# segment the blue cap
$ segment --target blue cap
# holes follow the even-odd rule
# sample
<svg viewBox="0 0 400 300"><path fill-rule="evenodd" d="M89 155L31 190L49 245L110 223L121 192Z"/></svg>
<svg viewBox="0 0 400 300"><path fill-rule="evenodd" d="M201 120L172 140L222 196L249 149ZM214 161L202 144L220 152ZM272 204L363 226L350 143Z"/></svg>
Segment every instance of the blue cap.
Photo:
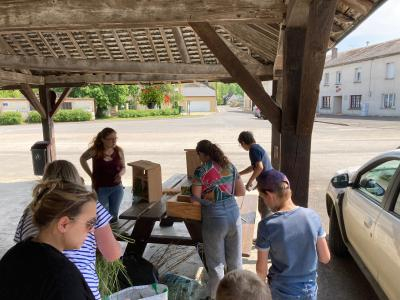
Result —
<svg viewBox="0 0 400 300"><path fill-rule="evenodd" d="M285 174L281 172L274 169L272 169L265 172L262 174L257 178L258 188L262 190L266 190L275 192L282 182L283 182L287 183L290 188L290 184L288 179Z"/></svg>

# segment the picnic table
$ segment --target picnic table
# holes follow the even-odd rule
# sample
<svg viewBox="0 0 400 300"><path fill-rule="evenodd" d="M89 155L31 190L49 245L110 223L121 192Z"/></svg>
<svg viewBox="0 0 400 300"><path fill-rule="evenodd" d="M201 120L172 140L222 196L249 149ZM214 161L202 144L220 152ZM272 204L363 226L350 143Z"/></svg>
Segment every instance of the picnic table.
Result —
<svg viewBox="0 0 400 300"><path fill-rule="evenodd" d="M204 263L205 262L202 247L198 246L202 244L201 221L186 219L169 217L166 213L166 201L175 195L168 194L164 194L159 201L150 202L144 201L131 203L133 205L120 215L119 228L119 232L127 231L133 227L132 233L128 236L136 242L128 244L124 254L134 253L142 256L148 243L185 245L190 246L196 246ZM253 195L237 197L239 208L240 206L243 228L243 242L242 247L244 256L249 256L252 245L252 240L254 231L257 202L257 196ZM162 221L168 219L174 222L183 222L188 230L189 236L182 236L159 234L152 234L155 225L157 221ZM187 178L186 174L175 174L162 184L163 191L180 190L180 185L185 182Z"/></svg>

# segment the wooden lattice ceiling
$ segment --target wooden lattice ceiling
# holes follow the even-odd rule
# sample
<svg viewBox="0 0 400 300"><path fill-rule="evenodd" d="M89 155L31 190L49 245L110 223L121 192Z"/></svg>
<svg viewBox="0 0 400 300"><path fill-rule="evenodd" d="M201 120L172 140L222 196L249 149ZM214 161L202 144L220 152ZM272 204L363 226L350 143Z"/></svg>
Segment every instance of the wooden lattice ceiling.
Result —
<svg viewBox="0 0 400 300"><path fill-rule="evenodd" d="M173 2L159 0L150 2L121 0L95 1L94 0L46 1L11 0L0 2L0 8L3 16L0 21L0 87L11 88L20 83L35 85L47 84L56 86L80 85L89 83L172 82L177 81L181 82L197 80L230 80L230 76L206 45L188 24L197 21L208 21L228 46L253 74L261 79L271 79L273 75L273 67L278 51L280 27L285 24L287 0L240 1L177 1ZM334 45L372 12L383 1L375 0L342 0L338 2L330 40L330 46Z"/></svg>

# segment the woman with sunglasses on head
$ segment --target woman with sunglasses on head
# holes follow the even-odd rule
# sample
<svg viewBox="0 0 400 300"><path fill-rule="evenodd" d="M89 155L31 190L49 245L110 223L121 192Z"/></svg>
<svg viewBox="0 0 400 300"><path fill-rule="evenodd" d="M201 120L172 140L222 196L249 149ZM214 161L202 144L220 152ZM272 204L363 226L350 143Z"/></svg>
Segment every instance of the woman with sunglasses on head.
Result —
<svg viewBox="0 0 400 300"><path fill-rule="evenodd" d="M99 202L109 211L113 218L111 222L116 222L118 219L119 208L123 198L123 188L121 178L125 173L125 163L123 149L116 145L117 139L117 135L114 129L106 127L96 135L92 142L92 146L81 155L80 162L82 167L91 178L93 187L97 192ZM90 170L87 161L92 159L92 170Z"/></svg>
<svg viewBox="0 0 400 300"><path fill-rule="evenodd" d="M95 268L96 262L96 249L98 248L100 252L107 261L113 261L117 259L121 256L121 249L120 245L113 235L109 222L112 217L104 207L98 201L96 204L96 221L93 225L94 229L90 231L82 246L76 250L66 250L62 253L80 270L93 294L96 300L101 299L98 287L99 282ZM65 183L74 183L83 186L83 182L74 165L66 160L56 160L47 165L41 182L59 180ZM14 238L15 243L37 236L39 229L32 219L33 213L30 205L25 210L23 215L20 220ZM38 185L33 192L34 198L37 198L42 190L41 185Z"/></svg>
<svg viewBox="0 0 400 300"><path fill-rule="evenodd" d="M245 187L235 167L228 159L220 148L216 145L207 140L203 140L197 143L196 150L202 163L195 171L192 183L192 202L201 204L202 222L202 232L206 261L208 269L210 294L212 299L215 299L217 287L220 281L224 276L224 270L226 266L228 272L233 270L242 268L241 248L242 234L242 227L239 208L236 201L235 196L245 196Z"/></svg>
<svg viewBox="0 0 400 300"><path fill-rule="evenodd" d="M96 223L96 196L94 192L89 192L81 185L50 180L39 183L34 190L38 193L30 205L33 215L33 221L39 230L36 236L19 243L12 247L3 257L0 261L0 299L25 300L91 300L95 299L82 275L73 263L65 257L62 252L68 249L79 249Z"/></svg>

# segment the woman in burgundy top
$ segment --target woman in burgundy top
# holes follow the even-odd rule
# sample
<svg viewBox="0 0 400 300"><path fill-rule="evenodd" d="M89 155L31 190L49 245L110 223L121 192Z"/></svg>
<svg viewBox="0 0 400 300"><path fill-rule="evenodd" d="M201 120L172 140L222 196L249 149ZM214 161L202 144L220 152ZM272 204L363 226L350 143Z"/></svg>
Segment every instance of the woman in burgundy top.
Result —
<svg viewBox="0 0 400 300"><path fill-rule="evenodd" d="M107 127L100 131L94 139L90 148L83 153L80 159L82 167L92 180L92 187L97 191L99 201L110 213L113 217L112 222L116 222L118 218L118 212L123 196L123 188L121 180L122 175L125 173L125 163L123 149L116 145L117 135L115 130ZM92 170L90 170L87 161L92 158Z"/></svg>

